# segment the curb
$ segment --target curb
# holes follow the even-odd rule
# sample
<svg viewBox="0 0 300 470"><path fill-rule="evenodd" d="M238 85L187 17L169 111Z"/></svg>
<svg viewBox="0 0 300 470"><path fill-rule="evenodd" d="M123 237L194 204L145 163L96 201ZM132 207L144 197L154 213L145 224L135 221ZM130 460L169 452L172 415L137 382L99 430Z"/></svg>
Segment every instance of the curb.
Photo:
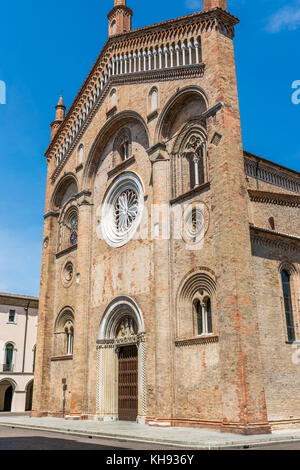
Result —
<svg viewBox="0 0 300 470"><path fill-rule="evenodd" d="M103 438L104 439L125 442L135 442L140 443L161 445L178 448L179 447L186 449L197 450L211 450L232 449L244 449L260 447L267 445L283 444L300 442L300 436L291 436L287 438L269 438L264 441L244 442L244 443L233 441L229 441L222 443L210 442L206 444L197 444L194 442L184 441L168 441L164 439L142 438L124 435L112 434L108 434L101 432L78 431L69 429L64 429L52 427L46 427L34 425L27 425L11 423L4 423L0 422L0 426L4 427L26 429L33 430L56 433L56 434L71 435L85 437Z"/></svg>

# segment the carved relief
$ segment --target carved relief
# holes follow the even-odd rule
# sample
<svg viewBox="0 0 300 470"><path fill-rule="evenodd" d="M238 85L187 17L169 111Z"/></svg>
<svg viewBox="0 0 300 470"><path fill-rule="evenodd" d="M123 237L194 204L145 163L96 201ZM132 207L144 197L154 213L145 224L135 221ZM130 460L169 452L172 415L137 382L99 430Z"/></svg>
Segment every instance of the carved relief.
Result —
<svg viewBox="0 0 300 470"><path fill-rule="evenodd" d="M134 321L131 317L127 316L123 317L118 326L116 333L116 338L115 343L118 345L122 344L135 343L137 342L137 329Z"/></svg>

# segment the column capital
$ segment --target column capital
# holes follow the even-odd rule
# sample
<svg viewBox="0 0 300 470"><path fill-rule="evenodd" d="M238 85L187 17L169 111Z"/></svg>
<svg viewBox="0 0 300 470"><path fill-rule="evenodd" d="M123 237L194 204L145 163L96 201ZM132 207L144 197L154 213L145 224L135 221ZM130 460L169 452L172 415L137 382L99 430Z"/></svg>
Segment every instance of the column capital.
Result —
<svg viewBox="0 0 300 470"><path fill-rule="evenodd" d="M166 145L165 143L161 143L159 142L147 150L148 155L150 160L152 164L158 161L169 161L170 159L166 149Z"/></svg>
<svg viewBox="0 0 300 470"><path fill-rule="evenodd" d="M76 195L76 197L79 206L86 205L92 205L91 201L91 197L92 195L91 191L85 190L84 190L80 192Z"/></svg>

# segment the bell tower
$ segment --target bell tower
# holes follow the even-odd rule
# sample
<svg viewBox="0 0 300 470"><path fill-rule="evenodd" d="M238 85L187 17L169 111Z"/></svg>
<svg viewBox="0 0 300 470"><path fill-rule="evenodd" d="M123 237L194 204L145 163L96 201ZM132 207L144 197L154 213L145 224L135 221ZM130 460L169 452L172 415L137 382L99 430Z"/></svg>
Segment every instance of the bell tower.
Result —
<svg viewBox="0 0 300 470"><path fill-rule="evenodd" d="M55 108L56 110L55 116L55 120L50 124L51 128L51 141L52 141L59 128L65 117L66 107L64 103L63 98L61 95L58 103Z"/></svg>
<svg viewBox="0 0 300 470"><path fill-rule="evenodd" d="M131 30L131 24L133 13L131 9L126 6L126 0L114 0L114 7L108 15L109 27L109 36L121 34L127 32Z"/></svg>

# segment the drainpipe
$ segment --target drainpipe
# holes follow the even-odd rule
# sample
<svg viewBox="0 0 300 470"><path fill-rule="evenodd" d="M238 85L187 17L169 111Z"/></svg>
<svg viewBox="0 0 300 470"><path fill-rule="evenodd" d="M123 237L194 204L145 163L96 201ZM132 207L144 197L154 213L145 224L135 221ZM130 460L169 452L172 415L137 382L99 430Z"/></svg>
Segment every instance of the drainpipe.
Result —
<svg viewBox="0 0 300 470"><path fill-rule="evenodd" d="M27 307L24 307L26 314L25 330L24 337L23 356L22 373L24 373L25 365L26 346L27 338L27 334L28 320L29 310L30 300L27 305Z"/></svg>

